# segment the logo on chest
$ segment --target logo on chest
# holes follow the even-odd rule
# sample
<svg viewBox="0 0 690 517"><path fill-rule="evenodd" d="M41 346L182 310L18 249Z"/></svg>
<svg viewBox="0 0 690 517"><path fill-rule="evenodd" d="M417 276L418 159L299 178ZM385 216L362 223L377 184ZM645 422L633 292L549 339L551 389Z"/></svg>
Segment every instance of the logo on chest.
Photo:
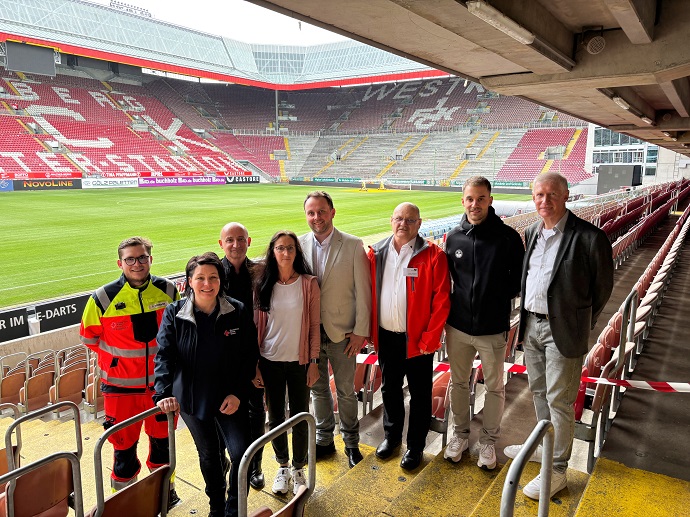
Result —
<svg viewBox="0 0 690 517"><path fill-rule="evenodd" d="M459 249L455 251L455 258L459 259L462 258L463 254L462 250Z"/></svg>
<svg viewBox="0 0 690 517"><path fill-rule="evenodd" d="M224 331L224 336L228 337L229 336L236 335L238 331L238 328L234 329L229 329Z"/></svg>

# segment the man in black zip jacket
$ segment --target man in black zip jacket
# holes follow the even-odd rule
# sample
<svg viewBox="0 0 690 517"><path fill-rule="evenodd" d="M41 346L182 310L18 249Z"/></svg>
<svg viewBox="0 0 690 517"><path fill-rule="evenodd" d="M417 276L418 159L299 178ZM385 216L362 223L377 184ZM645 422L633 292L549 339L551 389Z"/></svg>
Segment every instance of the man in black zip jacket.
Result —
<svg viewBox="0 0 690 517"><path fill-rule="evenodd" d="M518 232L502 222L492 207L491 184L485 177L473 176L464 183L462 201L465 211L460 224L448 234L445 249L453 282L451 297L451 308L446 327L446 342L451 370L451 384L450 391L453 433L443 457L457 463L469 444L470 423L468 383L475 354L479 351L485 381L486 395L483 413L483 427L479 440L480 445L478 467L488 470L496 467L495 443L500 434L500 425L504 408L505 394L503 378L506 341L505 333L510 327L511 299L519 294L524 247Z"/></svg>
<svg viewBox="0 0 690 517"><path fill-rule="evenodd" d="M224 290L225 294L242 302L250 312L253 308L253 286L255 263L247 257L247 250L251 243L251 239L245 226L237 222L230 222L223 227L220 234L219 244L225 255L222 260L226 276ZM266 413L264 407L264 388L257 388L252 385L248 394L248 400L250 435L252 442L265 434ZM250 464L248 474L250 486L257 490L261 490L265 485L265 479L262 470L263 447L257 451ZM224 468L228 469L229 465L225 463Z"/></svg>

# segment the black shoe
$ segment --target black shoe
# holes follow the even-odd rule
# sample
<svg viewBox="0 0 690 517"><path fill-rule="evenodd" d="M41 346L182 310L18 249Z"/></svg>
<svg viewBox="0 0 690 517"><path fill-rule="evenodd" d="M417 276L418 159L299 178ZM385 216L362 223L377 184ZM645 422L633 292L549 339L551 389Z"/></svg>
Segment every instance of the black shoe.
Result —
<svg viewBox="0 0 690 517"><path fill-rule="evenodd" d="M358 447L345 447L345 455L347 455L349 468L352 468L361 461L362 461L363 457Z"/></svg>
<svg viewBox="0 0 690 517"><path fill-rule="evenodd" d="M169 511L181 501L174 488L170 489L169 493L167 509Z"/></svg>
<svg viewBox="0 0 690 517"><path fill-rule="evenodd" d="M330 444L326 445L316 444L316 459L318 460L335 453L336 452L335 445L332 441Z"/></svg>
<svg viewBox="0 0 690 517"><path fill-rule="evenodd" d="M250 473L249 482L251 487L257 490L263 489L265 485L265 480L264 475L260 469L256 469Z"/></svg>
<svg viewBox="0 0 690 517"><path fill-rule="evenodd" d="M423 451L413 451L408 449L403 456L400 466L404 469L410 471L416 469L420 465L423 458Z"/></svg>
<svg viewBox="0 0 690 517"><path fill-rule="evenodd" d="M401 445L401 441L394 442L386 438L381 443L377 448L375 454L377 458L382 459L386 459L392 456L395 452L397 448Z"/></svg>

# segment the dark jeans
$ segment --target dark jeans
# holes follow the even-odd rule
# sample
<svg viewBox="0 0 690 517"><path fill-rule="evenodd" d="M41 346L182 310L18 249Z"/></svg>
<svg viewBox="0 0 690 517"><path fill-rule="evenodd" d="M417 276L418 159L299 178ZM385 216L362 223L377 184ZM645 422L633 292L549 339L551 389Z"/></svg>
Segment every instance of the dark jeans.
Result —
<svg viewBox="0 0 690 517"><path fill-rule="evenodd" d="M269 419L269 428L273 429L285 421L285 393L287 388L290 416L309 411L309 396L310 390L307 385L307 365L300 365L297 361L291 362L270 361L262 357L259 362L259 366L264 382ZM306 421L298 424L292 428L292 447L293 457L292 464L295 469L301 468L307 463L308 443L308 427ZM289 463L289 453L287 441L287 434L283 433L271 442L279 465Z"/></svg>
<svg viewBox="0 0 690 517"><path fill-rule="evenodd" d="M378 359L382 372L382 396L384 408L383 424L386 438L393 442L401 442L405 418L403 383L404 377L407 376L410 399L410 411L407 436L407 449L417 452L423 451L431 420L432 400L433 354L423 355L407 359L407 336L403 333L394 333L379 327Z"/></svg>
<svg viewBox="0 0 690 517"><path fill-rule="evenodd" d="M219 413L214 419L201 420L191 415L180 413L193 438L198 452L201 471L206 485L205 492L209 498L210 511L212 515L219 515L223 513L227 517L238 515L238 479L239 465L242 457L249 445L249 429L247 411L240 410L232 415L224 415ZM229 452L232 463L231 467L226 500L226 480L224 475L225 449ZM219 441L219 437L223 439L224 445Z"/></svg>
<svg viewBox="0 0 690 517"><path fill-rule="evenodd" d="M264 408L264 388L258 389L252 386L249 390L248 403L250 431L250 442L253 442L265 434L266 412ZM249 474L256 470L261 470L261 466L263 454L263 447L261 447L254 456L249 470Z"/></svg>

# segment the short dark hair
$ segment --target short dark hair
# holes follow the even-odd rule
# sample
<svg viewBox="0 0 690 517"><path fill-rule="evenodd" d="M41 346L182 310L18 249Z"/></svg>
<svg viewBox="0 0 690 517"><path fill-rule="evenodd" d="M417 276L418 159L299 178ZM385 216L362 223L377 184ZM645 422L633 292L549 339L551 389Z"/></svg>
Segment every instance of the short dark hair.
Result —
<svg viewBox="0 0 690 517"><path fill-rule="evenodd" d="M482 176L478 176L473 176L468 178L465 182L463 186L463 192L468 186L477 187L486 187L490 194L492 188L490 181L486 178Z"/></svg>
<svg viewBox="0 0 690 517"><path fill-rule="evenodd" d="M153 246L151 241L147 238L139 236L135 236L126 239L121 242L118 247L118 258L121 259L123 250L128 247L141 245L145 247L147 254L151 255L151 251Z"/></svg>
<svg viewBox="0 0 690 517"><path fill-rule="evenodd" d="M334 207L333 201L330 195L326 192L321 190L316 190L318 191L313 191L308 193L305 199L303 206L306 206L306 202L311 198L325 198L330 209L333 209Z"/></svg>
<svg viewBox="0 0 690 517"><path fill-rule="evenodd" d="M196 268L202 265L212 265L217 269L220 281L221 289L222 294L225 284L226 278L224 266L218 256L215 252L210 251L205 253L191 257L188 262L185 269L185 280L184 293L186 297L191 293L190 280L193 275Z"/></svg>

